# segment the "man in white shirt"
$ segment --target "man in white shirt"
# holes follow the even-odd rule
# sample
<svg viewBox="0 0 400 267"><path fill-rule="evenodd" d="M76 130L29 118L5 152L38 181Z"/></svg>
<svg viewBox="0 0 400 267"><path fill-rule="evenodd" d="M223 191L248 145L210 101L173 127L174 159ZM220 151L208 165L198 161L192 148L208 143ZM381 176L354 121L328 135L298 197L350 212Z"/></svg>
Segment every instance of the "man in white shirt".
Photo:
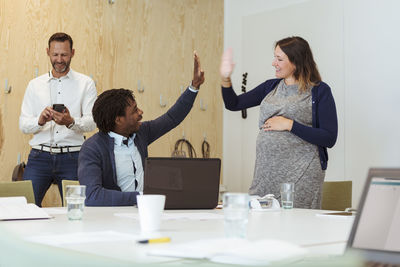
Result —
<svg viewBox="0 0 400 267"><path fill-rule="evenodd" d="M84 139L83 133L93 131L96 127L91 112L97 93L93 80L87 76L70 69L71 60L74 55L73 42L71 37L65 33L55 33L50 38L48 42L47 54L53 67L51 71L30 81L26 90L21 108L19 123L21 131L26 134L34 134L29 143L32 147L24 173L24 180L32 180L36 204L40 206L43 198L54 179L57 183L62 197L61 183L62 179L77 180L77 167L79 151Z"/></svg>

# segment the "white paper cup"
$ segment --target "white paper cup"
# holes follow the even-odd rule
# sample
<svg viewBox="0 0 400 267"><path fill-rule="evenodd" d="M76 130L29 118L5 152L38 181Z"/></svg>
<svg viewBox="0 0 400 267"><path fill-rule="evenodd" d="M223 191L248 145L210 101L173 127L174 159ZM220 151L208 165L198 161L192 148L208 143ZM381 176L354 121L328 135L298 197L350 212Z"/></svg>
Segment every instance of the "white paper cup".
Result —
<svg viewBox="0 0 400 267"><path fill-rule="evenodd" d="M161 217L163 213L165 202L165 195L137 195L137 201L140 223L142 233L143 232L154 232L159 230L161 225Z"/></svg>

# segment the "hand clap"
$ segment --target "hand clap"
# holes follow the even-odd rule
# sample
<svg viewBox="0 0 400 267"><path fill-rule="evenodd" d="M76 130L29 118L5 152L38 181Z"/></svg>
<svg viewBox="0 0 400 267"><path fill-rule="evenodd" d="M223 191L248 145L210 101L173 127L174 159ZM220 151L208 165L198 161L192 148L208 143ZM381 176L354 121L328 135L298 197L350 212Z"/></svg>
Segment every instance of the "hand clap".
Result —
<svg viewBox="0 0 400 267"><path fill-rule="evenodd" d="M204 72L201 68L200 61L199 57L196 51L194 51L194 68L192 84L195 88L199 89L201 84L203 84L205 80L204 73Z"/></svg>
<svg viewBox="0 0 400 267"><path fill-rule="evenodd" d="M233 52L232 48L228 48L223 54L221 59L220 72L221 77L223 80L226 79L230 78L231 75L233 71L235 65L233 62Z"/></svg>

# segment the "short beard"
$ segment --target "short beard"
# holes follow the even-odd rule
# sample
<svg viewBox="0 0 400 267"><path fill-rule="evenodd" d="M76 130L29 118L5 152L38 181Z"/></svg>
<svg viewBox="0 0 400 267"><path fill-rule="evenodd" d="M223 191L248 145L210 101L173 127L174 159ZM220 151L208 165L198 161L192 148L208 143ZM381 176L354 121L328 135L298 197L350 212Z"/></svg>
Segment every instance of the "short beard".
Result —
<svg viewBox="0 0 400 267"><path fill-rule="evenodd" d="M59 73L63 73L67 70L68 70L70 65L70 61L68 62L66 62L65 67L60 71L57 70L55 66L56 65L55 61L54 64L52 61L52 65L55 72Z"/></svg>

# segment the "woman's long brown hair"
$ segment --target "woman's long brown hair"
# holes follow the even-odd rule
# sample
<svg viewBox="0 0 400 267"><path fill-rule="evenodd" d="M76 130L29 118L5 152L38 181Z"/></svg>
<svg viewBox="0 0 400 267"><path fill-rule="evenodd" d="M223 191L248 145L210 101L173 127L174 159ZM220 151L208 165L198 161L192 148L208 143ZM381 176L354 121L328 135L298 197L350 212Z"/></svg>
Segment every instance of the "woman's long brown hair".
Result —
<svg viewBox="0 0 400 267"><path fill-rule="evenodd" d="M287 55L289 60L296 68L293 74L294 78L299 82L299 92L305 92L313 86L318 85L321 79L317 66L313 58L312 52L310 47L307 41L300 37L295 36L285 38L276 42L275 47L279 46L282 51Z"/></svg>

